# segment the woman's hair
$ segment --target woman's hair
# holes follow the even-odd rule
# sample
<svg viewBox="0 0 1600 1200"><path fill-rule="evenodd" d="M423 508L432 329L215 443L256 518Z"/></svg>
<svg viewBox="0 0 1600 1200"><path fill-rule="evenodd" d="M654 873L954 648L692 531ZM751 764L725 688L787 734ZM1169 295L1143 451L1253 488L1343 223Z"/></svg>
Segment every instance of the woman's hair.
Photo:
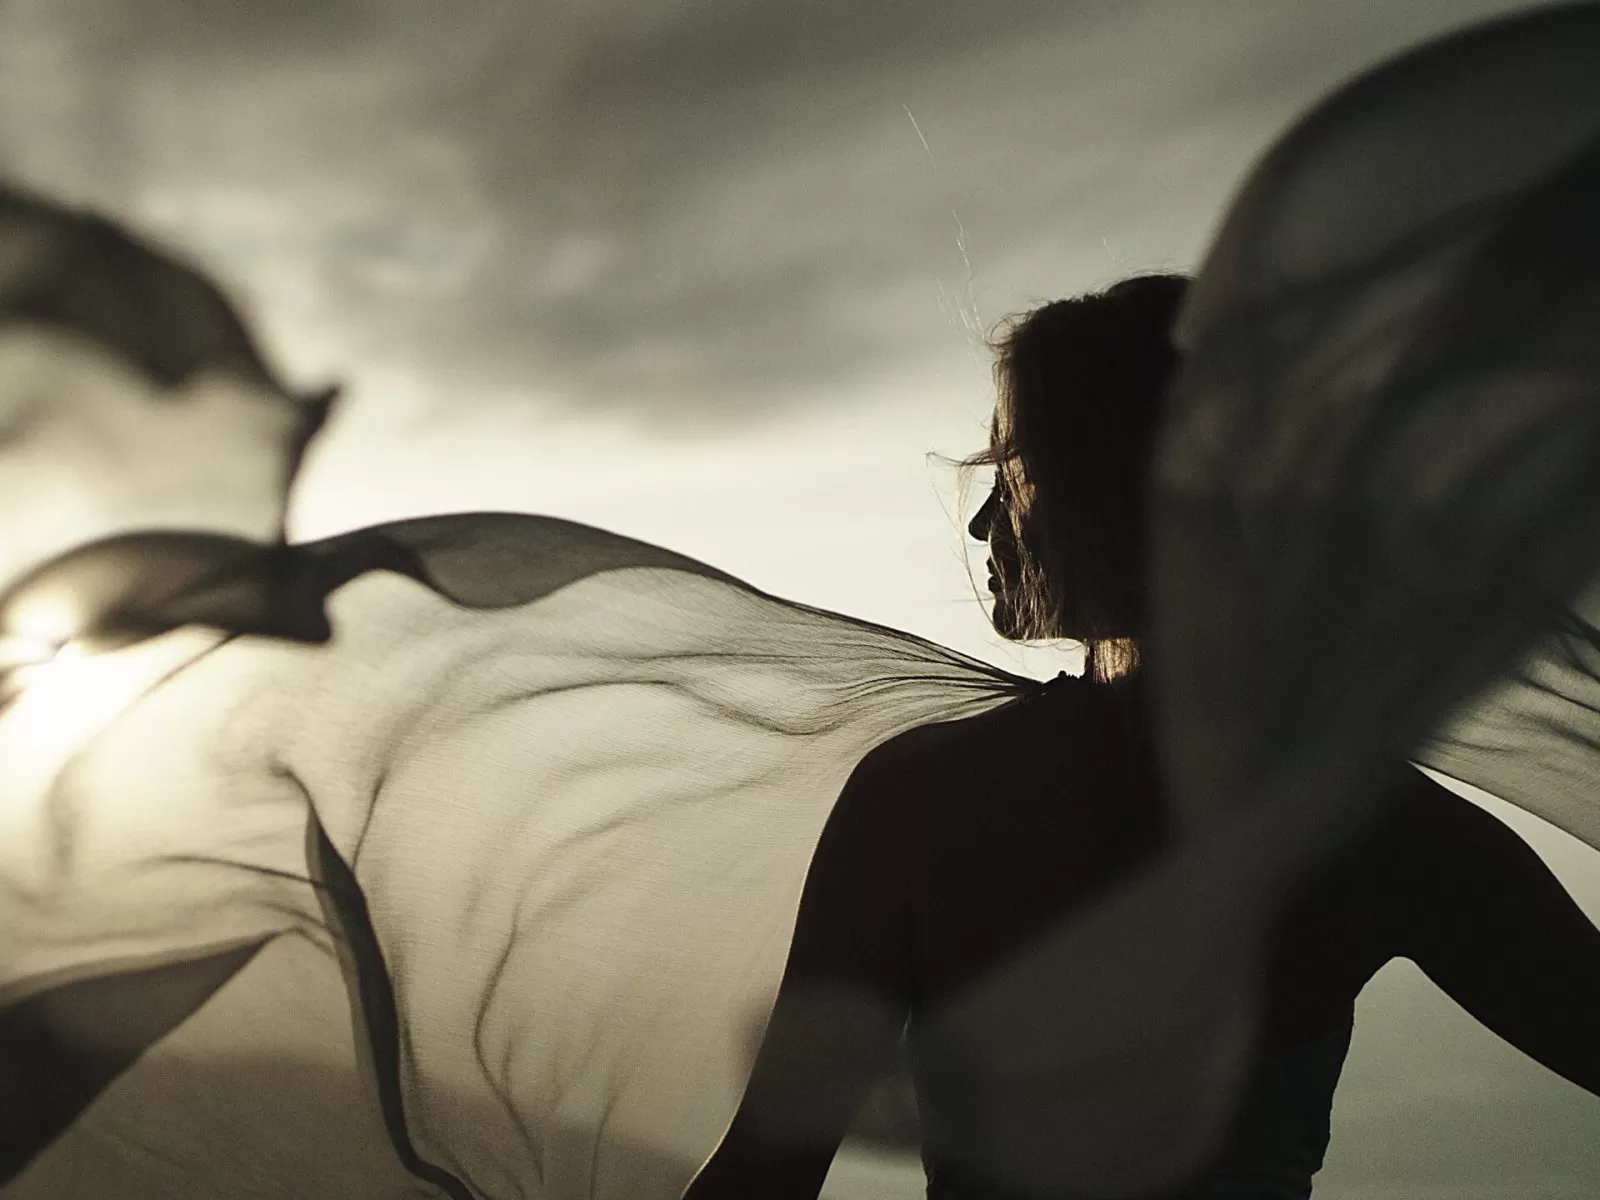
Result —
<svg viewBox="0 0 1600 1200"><path fill-rule="evenodd" d="M1174 274L1128 278L1101 292L1053 302L1004 321L993 339L997 401L989 449L965 461L971 466L994 465L1017 550L1015 563L997 562L1014 619L1006 634L1029 641L1070 637L1085 644L1090 672L1108 676L1133 667L1145 624L1148 485L1162 400L1178 360L1171 332L1189 281Z"/></svg>

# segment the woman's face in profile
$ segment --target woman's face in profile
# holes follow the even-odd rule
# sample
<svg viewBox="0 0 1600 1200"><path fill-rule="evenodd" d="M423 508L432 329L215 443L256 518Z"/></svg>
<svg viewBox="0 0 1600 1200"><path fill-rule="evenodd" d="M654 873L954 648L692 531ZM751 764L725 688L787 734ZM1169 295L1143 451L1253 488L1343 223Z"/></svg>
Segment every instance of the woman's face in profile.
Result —
<svg viewBox="0 0 1600 1200"><path fill-rule="evenodd" d="M1020 566L1011 521L1006 508L1007 501L1003 474L997 470L992 489L969 523L968 532L973 539L987 543L990 552L987 561L987 587L993 597L992 624L1002 637L1013 638L1018 634L1015 606L1012 591L1020 576Z"/></svg>

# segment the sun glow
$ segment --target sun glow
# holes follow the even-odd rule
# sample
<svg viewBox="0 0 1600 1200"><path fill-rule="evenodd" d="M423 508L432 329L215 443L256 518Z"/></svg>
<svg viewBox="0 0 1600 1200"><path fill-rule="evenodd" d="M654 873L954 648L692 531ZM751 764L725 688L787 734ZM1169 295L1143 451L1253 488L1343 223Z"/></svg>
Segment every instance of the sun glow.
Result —
<svg viewBox="0 0 1600 1200"><path fill-rule="evenodd" d="M26 640L14 649L8 647L0 651L5 656L6 683L3 695L9 698L42 686L51 687L69 671L72 665L85 659L87 653L81 645L71 642L57 643L39 640Z"/></svg>
<svg viewBox="0 0 1600 1200"><path fill-rule="evenodd" d="M0 639L0 671L29 670L46 665L55 660L68 649L69 643L52 639L13 635L2 635Z"/></svg>
<svg viewBox="0 0 1600 1200"><path fill-rule="evenodd" d="M53 662L67 651L73 637L79 633L83 623L79 614L67 598L58 594L43 594L11 599L6 602L4 621L6 628L0 632L0 671L32 668Z"/></svg>
<svg viewBox="0 0 1600 1200"><path fill-rule="evenodd" d="M95 654L71 641L59 644L44 642L26 643L22 653L29 656L20 661L10 658L12 704L4 715L0 744L36 752L62 740L77 741L74 731L96 726L127 704L147 686L146 673L117 654ZM8 774L17 764L8 752Z"/></svg>
<svg viewBox="0 0 1600 1200"><path fill-rule="evenodd" d="M6 766L0 781L0 838L20 853L27 848L30 833L39 833L62 772L92 741L174 667L197 652L189 640L165 638L113 651L98 652L78 641L23 637L13 633L4 638L6 661L4 706L0 708L0 759Z"/></svg>
<svg viewBox="0 0 1600 1200"><path fill-rule="evenodd" d="M84 648L71 640L79 624L69 606L58 597L31 599L9 605L6 614L7 629L0 633L0 702L14 702L21 693L58 674L61 666L72 663L84 657Z"/></svg>

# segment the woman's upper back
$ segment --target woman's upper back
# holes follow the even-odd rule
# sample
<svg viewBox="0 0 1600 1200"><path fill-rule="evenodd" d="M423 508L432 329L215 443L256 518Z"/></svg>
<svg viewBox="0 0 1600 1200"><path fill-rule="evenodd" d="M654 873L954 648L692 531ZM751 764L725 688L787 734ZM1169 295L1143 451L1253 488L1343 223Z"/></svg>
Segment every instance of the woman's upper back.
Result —
<svg viewBox="0 0 1600 1200"><path fill-rule="evenodd" d="M928 1004L974 980L1062 916L1102 892L1154 850L1159 837L1160 807L1149 762L1125 701L1105 686L1062 675L1041 691L980 716L916 729L881 748L862 764L840 801L878 809L886 846L900 844L898 885L908 894L914 1004Z"/></svg>
<svg viewBox="0 0 1600 1200"><path fill-rule="evenodd" d="M877 1038L884 1018L908 1017L915 1033L920 1011L988 973L1132 872L1159 843L1162 817L1147 723L1139 715L1137 695L1071 679L982 716L914 729L883 744L858 764L817 842L796 921L783 983L739 1113L692 1193L698 1197L748 1195L756 1180L770 1195L815 1196L851 1114L879 1069L858 1052L845 1027L818 1039L816 997L854 997L834 1018L863 1013ZM1338 856L1285 916L1268 977L1262 1094L1273 1121L1236 1130L1226 1159L1185 1197L1231 1194L1304 1195L1327 1140L1326 1117L1356 993L1376 969L1396 954L1414 958L1441 987L1494 1032L1582 1086L1600 1092L1600 1038L1590 1017L1600 1002L1600 936L1529 847L1500 822L1411 769L1397 765L1398 795L1386 818ZM774 1147L762 1123L799 1100L821 1116L817 1134L801 1147ZM950 1177L929 1145L930 1195L989 1195ZM1269 1176L1292 1190L1218 1193L1214 1186ZM1296 1097L1294 1128L1283 1129L1284 1095ZM918 1099L940 1109L942 1084Z"/></svg>
<svg viewBox="0 0 1600 1200"><path fill-rule="evenodd" d="M878 985L904 995L914 1011L974 981L1134 871L1161 843L1163 812L1152 733L1137 686L1105 685L1063 676L1037 693L977 717L915 729L878 748L859 764L818 847L808 899L823 903L831 864L846 856L876 877L864 914L857 889L845 889L857 906L849 922L862 931L864 955L893 960ZM1471 973L1478 937L1538 942L1550 920L1574 928L1575 907L1529 847L1497 819L1406 765L1396 764L1395 801L1380 821L1335 857L1303 891L1281 921L1268 972L1265 1041L1269 1051L1323 1036L1347 1021L1357 992L1383 964L1395 957L1411 957L1432 974L1459 976ZM1507 921L1528 925L1512 934Z"/></svg>
<svg viewBox="0 0 1600 1200"><path fill-rule="evenodd" d="M1393 957L1411 957L1465 1008L1506 1039L1586 1087L1600 1079L1600 1046L1579 1029L1578 1008L1600 997L1600 937L1527 845L1495 818L1407 766L1397 765L1394 802L1383 819L1332 860L1284 915L1265 970L1261 1061L1215 1168L1180 1194L1188 1200L1224 1195L1305 1196L1328 1143L1330 1110L1359 991ZM1033 696L969 720L924 727L888 743L861 765L835 814L846 828L864 815L874 822L889 893L907 896L900 918L912 949L900 962L913 1023L919 1007L971 983L1136 869L1161 841L1162 811L1151 732L1138 691L1064 678ZM993 1195L965 1183L927 1148L930 1196Z"/></svg>

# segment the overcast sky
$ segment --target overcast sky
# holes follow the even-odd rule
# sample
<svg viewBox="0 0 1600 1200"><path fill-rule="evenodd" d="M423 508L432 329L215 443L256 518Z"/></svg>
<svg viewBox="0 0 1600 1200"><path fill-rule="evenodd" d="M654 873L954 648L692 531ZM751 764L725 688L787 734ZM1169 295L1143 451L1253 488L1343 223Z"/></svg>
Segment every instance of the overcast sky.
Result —
<svg viewBox="0 0 1600 1200"><path fill-rule="evenodd" d="M9 171L140 218L200 252L252 299L291 369L350 373L355 358L535 393L583 414L620 411L643 426L680 428L777 417L887 371L961 362L967 339L956 314L976 308L986 322L1017 306L1143 268L1191 265L1239 174L1284 121L1353 69L1444 26L1512 5L1465 1L1317 5L1250 3L887 3L858 0L452 4L445 20L435 0L341 0L265 5L245 0L8 0L3 19L4 155ZM959 218L971 272L956 247Z"/></svg>
<svg viewBox="0 0 1600 1200"><path fill-rule="evenodd" d="M1003 2L784 0L465 2L359 0L6 0L0 7L0 171L59 196L99 206L189 252L241 299L284 372L305 383L343 379L350 402L313 458L294 518L303 536L419 511L504 506L576 516L704 557L773 591L909 628L1010 666L1051 670L1059 655L1012 653L989 634L959 555L956 475L924 456L976 449L987 417L989 371L980 336L1003 314L1142 270L1193 268L1240 174L1286 122L1346 75L1433 32L1522 5L1471 0ZM1386 984L1340 1105L1344 1136L1319 1197L1470 1197L1590 1195L1599 1176L1600 1106L1483 1045L1404 981ZM1487 1191L1465 1189L1462 1163L1481 1175L1486 1138L1503 1152L1506 1177ZM1551 1117L1507 1126L1505 1105Z"/></svg>

